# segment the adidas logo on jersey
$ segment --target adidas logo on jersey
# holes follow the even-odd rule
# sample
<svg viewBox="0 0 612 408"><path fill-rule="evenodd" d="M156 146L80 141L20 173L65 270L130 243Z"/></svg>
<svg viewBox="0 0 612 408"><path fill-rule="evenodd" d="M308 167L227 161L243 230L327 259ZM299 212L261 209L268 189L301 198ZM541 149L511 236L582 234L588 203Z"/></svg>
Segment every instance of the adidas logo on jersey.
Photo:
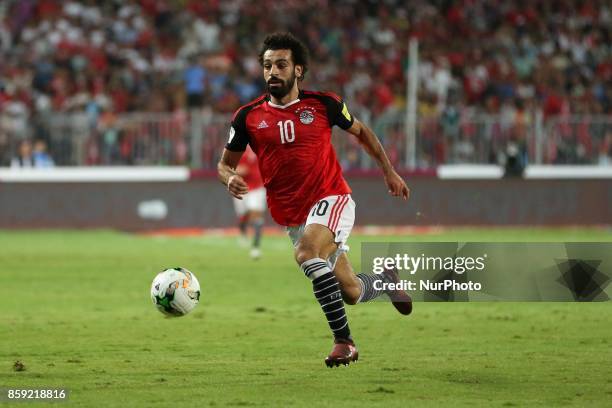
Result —
<svg viewBox="0 0 612 408"><path fill-rule="evenodd" d="M265 120L262 120L258 126L257 125L257 129L269 128L268 127L268 125Z"/></svg>

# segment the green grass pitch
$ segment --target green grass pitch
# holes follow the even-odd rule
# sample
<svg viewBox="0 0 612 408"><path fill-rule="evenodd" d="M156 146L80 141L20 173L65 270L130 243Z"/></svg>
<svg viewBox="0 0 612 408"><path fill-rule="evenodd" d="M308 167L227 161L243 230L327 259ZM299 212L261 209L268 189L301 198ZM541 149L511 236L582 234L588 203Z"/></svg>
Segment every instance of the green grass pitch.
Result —
<svg viewBox="0 0 612 408"><path fill-rule="evenodd" d="M65 387L70 389L69 406L139 407L188 406L319 407L494 406L612 406L612 303L416 303L412 317L399 316L390 304L381 302L347 307L353 334L360 351L360 361L349 367L325 368L323 359L332 346L329 331L309 284L293 262L289 240L284 237L264 237L264 258L256 263L249 259L247 251L236 246L234 238L214 237L154 238L108 231L0 232L0 387ZM352 262L359 268L359 242L372 240L475 241L612 241L612 232L604 229L462 229L436 235L379 237L353 236L350 240ZM182 266L194 271L202 286L202 302L190 316L168 320L156 311L149 298L149 284L160 268ZM25 371L14 370L15 361L23 362Z"/></svg>

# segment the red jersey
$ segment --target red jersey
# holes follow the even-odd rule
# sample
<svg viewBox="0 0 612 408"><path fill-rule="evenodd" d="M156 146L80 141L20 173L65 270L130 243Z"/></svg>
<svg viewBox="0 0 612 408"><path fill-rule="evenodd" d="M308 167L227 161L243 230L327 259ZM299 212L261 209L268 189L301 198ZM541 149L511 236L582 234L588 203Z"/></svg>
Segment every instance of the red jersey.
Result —
<svg viewBox="0 0 612 408"><path fill-rule="evenodd" d="M257 157L251 148L247 148L245 152L241 158L238 164L242 171L240 174L246 183L250 191L251 190L256 189L262 187L264 184L259 170Z"/></svg>
<svg viewBox="0 0 612 408"><path fill-rule="evenodd" d="M300 91L298 99L282 106L271 103L267 94L240 108L234 115L230 130L230 137L225 149L232 151L244 151L249 144L257 156L260 170L267 193L267 202L272 216L277 223L287 226L295 226L304 223L312 206L319 200L330 195L350 194L351 190L344 178L331 142L331 129L335 124L346 130L352 126L353 119L341 98L332 93Z"/></svg>

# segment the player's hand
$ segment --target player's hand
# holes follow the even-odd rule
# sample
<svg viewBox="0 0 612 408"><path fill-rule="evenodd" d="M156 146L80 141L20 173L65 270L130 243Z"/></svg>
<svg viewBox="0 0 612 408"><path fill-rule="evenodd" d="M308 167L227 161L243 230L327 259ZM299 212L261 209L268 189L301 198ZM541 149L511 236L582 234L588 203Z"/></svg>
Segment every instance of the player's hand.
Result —
<svg viewBox="0 0 612 408"><path fill-rule="evenodd" d="M240 164L235 169L236 174L242 177L244 177L248 174L248 170L247 166Z"/></svg>
<svg viewBox="0 0 612 408"><path fill-rule="evenodd" d="M227 185L229 193L233 196L238 199L242 199L242 195L243 196L248 193L248 187L246 183L242 177L238 175L233 175L229 177Z"/></svg>
<svg viewBox="0 0 612 408"><path fill-rule="evenodd" d="M385 174L385 182L388 188L389 193L393 196L399 197L403 197L405 201L409 198L410 191L403 179L399 176L395 170L391 170Z"/></svg>

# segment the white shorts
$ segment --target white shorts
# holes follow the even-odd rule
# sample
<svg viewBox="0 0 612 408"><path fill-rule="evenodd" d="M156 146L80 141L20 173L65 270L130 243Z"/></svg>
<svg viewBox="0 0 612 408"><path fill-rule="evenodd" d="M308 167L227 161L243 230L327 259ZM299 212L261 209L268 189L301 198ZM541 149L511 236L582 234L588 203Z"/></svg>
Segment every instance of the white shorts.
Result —
<svg viewBox="0 0 612 408"><path fill-rule="evenodd" d="M233 197L234 207L237 215L240 217L251 211L265 212L267 206L266 203L266 191L264 187L261 187L256 189L250 190L247 194L243 196L241 200L234 198Z"/></svg>
<svg viewBox="0 0 612 408"><path fill-rule="evenodd" d="M348 252L349 248L346 243L354 225L355 215L355 203L349 194L344 194L325 197L313 205L309 212L308 218L305 223L299 226L291 227L286 227L287 232L295 248L303 234L305 227L311 224L318 224L326 226L331 230L335 237L335 241L338 245L338 250L327 260L333 270L337 259L340 254Z"/></svg>

